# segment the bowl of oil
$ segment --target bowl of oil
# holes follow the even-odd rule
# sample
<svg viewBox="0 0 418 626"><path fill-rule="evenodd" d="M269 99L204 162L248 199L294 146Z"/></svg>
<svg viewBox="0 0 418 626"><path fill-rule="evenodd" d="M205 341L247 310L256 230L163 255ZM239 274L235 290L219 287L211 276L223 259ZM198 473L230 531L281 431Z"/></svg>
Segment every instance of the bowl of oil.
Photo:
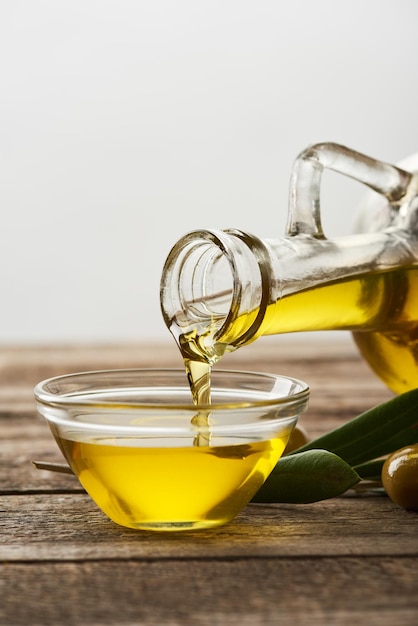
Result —
<svg viewBox="0 0 418 626"><path fill-rule="evenodd" d="M244 508L264 482L281 456L298 418L308 408L309 388L304 382L288 377L262 373L218 370L211 373L210 388L205 404L194 404L184 369L132 369L77 373L53 378L40 382L35 389L37 411L45 418L62 453L83 487L101 510L116 523L129 528L160 531L180 531L210 528L228 523Z"/></svg>

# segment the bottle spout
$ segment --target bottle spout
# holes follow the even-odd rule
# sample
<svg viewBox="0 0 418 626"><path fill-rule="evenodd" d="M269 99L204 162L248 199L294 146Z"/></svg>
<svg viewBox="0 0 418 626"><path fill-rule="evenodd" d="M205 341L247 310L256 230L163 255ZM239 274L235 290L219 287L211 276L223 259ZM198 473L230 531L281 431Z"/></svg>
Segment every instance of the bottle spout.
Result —
<svg viewBox="0 0 418 626"><path fill-rule="evenodd" d="M224 231L202 230L189 232L175 244L168 256L163 269L160 290L161 309L164 321L179 346L184 358L206 361L213 363L220 359L224 352L233 350L243 343L248 343L255 334L264 314L270 292L270 278L265 261L268 253L264 245L259 239L237 230Z"/></svg>

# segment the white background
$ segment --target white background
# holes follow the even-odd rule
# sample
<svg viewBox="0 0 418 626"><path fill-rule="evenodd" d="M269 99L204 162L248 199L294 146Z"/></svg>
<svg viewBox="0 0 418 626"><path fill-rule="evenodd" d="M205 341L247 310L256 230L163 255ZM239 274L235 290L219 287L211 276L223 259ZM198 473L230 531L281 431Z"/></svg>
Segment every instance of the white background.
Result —
<svg viewBox="0 0 418 626"><path fill-rule="evenodd" d="M311 142L335 141L393 163L418 150L418 3L413 0L351 0L345 3L328 0L253 0L0 0L0 290L0 343L95 341L119 342L158 339L170 341L159 310L159 281L163 262L171 246L183 233L195 228L241 228L262 237L283 236L285 227L289 176L295 156ZM354 209L364 190L336 175L326 175L323 187L324 232L329 236L351 232Z"/></svg>

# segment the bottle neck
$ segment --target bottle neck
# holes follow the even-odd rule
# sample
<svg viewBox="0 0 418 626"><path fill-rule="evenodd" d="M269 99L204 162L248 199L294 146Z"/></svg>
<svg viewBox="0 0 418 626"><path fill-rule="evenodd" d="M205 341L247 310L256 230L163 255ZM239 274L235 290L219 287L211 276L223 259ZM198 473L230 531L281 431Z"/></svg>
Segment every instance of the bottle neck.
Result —
<svg viewBox="0 0 418 626"><path fill-rule="evenodd" d="M214 363L227 351L231 351L252 339L261 323L271 294L271 274L268 250L260 239L237 230L224 231L202 230L188 233L174 245L163 268L160 296L162 312L165 323L177 342L184 358Z"/></svg>
<svg viewBox="0 0 418 626"><path fill-rule="evenodd" d="M392 298L387 294L394 290L389 274L392 269L417 267L418 251L418 240L405 231L388 231L360 234L334 240L320 239L304 235L262 241L253 236L237 230L223 231L194 231L183 237L172 249L164 266L161 283L161 306L164 320L179 346L184 359L216 363L225 353L250 342L260 335L311 330L329 330L339 328L349 330L373 330L387 323L386 305L392 307Z"/></svg>

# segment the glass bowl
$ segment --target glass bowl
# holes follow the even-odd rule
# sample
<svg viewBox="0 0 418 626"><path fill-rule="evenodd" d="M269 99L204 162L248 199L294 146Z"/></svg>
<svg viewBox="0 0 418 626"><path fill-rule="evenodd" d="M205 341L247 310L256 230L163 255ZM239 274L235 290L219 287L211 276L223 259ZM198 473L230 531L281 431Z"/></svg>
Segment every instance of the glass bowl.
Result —
<svg viewBox="0 0 418 626"><path fill-rule="evenodd" d="M282 454L297 419L307 408L310 388L303 382L292 378L263 373L232 371L211 371L211 405L194 405L185 371L173 369L133 369L78 373L49 379L38 384L34 390L39 413L45 418L58 445L80 483L103 512L116 523L130 528L165 531L201 529L222 525L230 521L244 508L267 478Z"/></svg>

